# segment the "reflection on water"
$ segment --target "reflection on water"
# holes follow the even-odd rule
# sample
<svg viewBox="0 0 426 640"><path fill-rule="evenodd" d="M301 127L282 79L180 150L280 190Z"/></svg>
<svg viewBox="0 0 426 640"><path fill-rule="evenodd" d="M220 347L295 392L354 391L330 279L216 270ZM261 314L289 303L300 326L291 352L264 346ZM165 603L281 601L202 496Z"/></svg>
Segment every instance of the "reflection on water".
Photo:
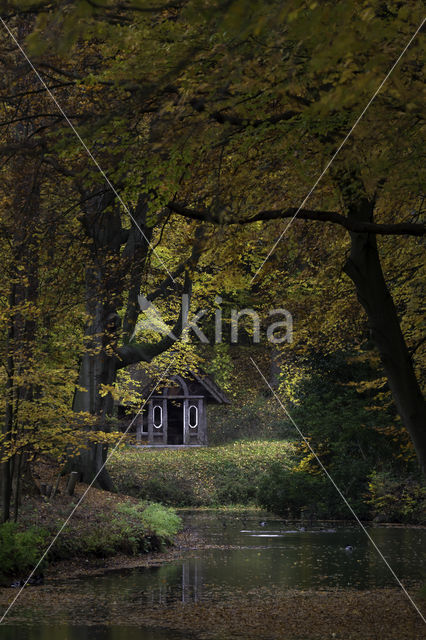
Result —
<svg viewBox="0 0 426 640"><path fill-rule="evenodd" d="M0 634L1 640L189 640L190 636L187 633L183 634L168 630L162 630L142 629L138 627L114 626L108 626L46 625L42 623L29 627L21 627L5 625L1 627Z"/></svg>
<svg viewBox="0 0 426 640"><path fill-rule="evenodd" d="M392 575L363 532L355 526L317 526L304 529L298 525L287 526L282 520L273 519L260 522L258 517L205 513L185 515L186 524L196 529L208 548L187 551L182 560L158 567L111 572L98 576L69 580L58 584L58 591L78 595L78 608L63 606L50 616L52 626L46 626L46 620L35 611L26 611L26 627L2 627L0 637L6 640L72 640L76 639L117 640L182 640L183 636L172 631L160 631L114 625L117 612L141 612L140 624L143 625L143 614L153 608L166 608L179 602L185 605L217 599L226 600L228 594L254 592L258 589L268 588L279 594L290 588L304 589L338 587L363 589L396 585ZM372 527L370 534L400 579L408 587L425 579L424 567L425 529ZM87 621L87 626L74 626L75 622ZM353 548L349 553L345 548L349 546Z"/></svg>
<svg viewBox="0 0 426 640"><path fill-rule="evenodd" d="M197 576L198 597L200 597L200 586L207 582L210 589L215 586L244 588L248 590L261 586L268 586L280 588L300 588L335 587L368 588L394 586L395 582L388 568L359 527L346 525L342 526L319 525L312 527L287 526L279 519L268 519L261 527L258 518L241 517L227 518L204 514L191 516L191 522L206 540L223 548L208 549L189 559L189 572ZM407 585L417 583L425 578L424 568L426 535L426 529L398 527L370 527L369 533L396 573ZM354 548L351 552L346 551L347 546Z"/></svg>

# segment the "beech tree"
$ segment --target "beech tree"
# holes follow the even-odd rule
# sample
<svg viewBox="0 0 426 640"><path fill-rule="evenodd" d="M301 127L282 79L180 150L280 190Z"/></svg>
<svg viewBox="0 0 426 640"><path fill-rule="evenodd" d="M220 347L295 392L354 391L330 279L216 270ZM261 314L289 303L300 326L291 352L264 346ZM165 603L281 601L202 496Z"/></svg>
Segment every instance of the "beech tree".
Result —
<svg viewBox="0 0 426 640"><path fill-rule="evenodd" d="M368 8L361 8L355 3L288 3L280 14L258 8L249 37L222 40L224 65L209 63L214 70L207 83L195 89L190 104L199 115L196 121L213 140L206 149L212 157L220 147L223 178L219 192L213 183L203 208L191 206L191 199L169 203L170 208L180 214L221 224L244 224L280 218L314 220L342 225L349 232L350 252L343 269L355 286L358 298L366 313L372 337L379 352L399 414L413 442L421 468L426 469L426 418L424 397L415 373L411 355L402 332L398 315L383 273L376 235L423 236L425 225L412 220L416 217L415 203L419 197L421 145L419 139L422 124L420 94L420 48L414 41L402 60L335 160L318 191L311 200L319 205L324 201L340 208L282 206L282 199L288 199L289 189L302 170L310 174L303 187L309 191L316 178L307 162L312 161L318 175L384 78L421 23L422 16L417 3L402 7L396 3L370 3ZM381 220L386 204L397 192L407 200L400 220ZM280 19L275 27L270 20L279 15ZM267 201L269 208L260 208Z"/></svg>
<svg viewBox="0 0 426 640"><path fill-rule="evenodd" d="M152 229L147 222L147 199L142 195L134 209L130 228L124 227L122 217L110 192L101 196L85 200L82 223L90 242L90 259L86 268L85 287L86 311L88 319L85 331L85 350L82 356L77 390L74 398L73 407L76 412L87 412L96 417L100 431L108 431L108 417L112 416L113 398L110 389L115 383L118 370L139 362L149 362L172 346L183 330L185 321L181 309L171 333L154 342L131 340L139 314L138 298L150 251L149 241L152 237ZM145 296L151 301L164 294L173 295L169 290L172 280L183 274L183 283L180 287L175 279L175 292L185 294L190 300L192 284L192 273L202 252L202 233L197 229L191 254L178 265L172 274L165 277L160 285ZM101 488L112 490L113 486L104 464L108 447L99 442L81 453L78 460L71 464L81 472L83 481L90 482L96 475L98 484ZM124 306L124 314L120 313Z"/></svg>
<svg viewBox="0 0 426 640"><path fill-rule="evenodd" d="M37 16L27 42L41 68L53 67L59 76L70 75L70 57L77 54L76 38L86 43L88 52L70 76L93 100L82 121L91 144L91 127L96 126L96 142L103 158L110 161L121 190L128 194L146 236L150 237L153 220L172 228L177 216L219 226L250 225L257 229L251 270L255 292L270 268L279 268L279 254L285 251L285 241L277 246L276 257L262 266L270 248L266 224L282 232L276 221L297 219L337 225L347 231L351 250L343 266L365 311L400 416L414 444L422 470L426 467L425 403L382 267L378 237L396 235L402 243L425 234L419 211L422 110L420 34L412 40L424 17L420 2L319 2L260 3L252 0L198 2L194 1L156 6L144 1L124 3L110 2L30 3L23 9L15 2L5 3L7 17L12 21L31 14ZM154 358L160 347L119 345L118 316L123 265L128 254L147 255L147 248L135 241L134 228L125 229L109 193L83 207L82 223L91 247L91 264L87 282L90 317L98 318L87 329L89 341L99 351L98 378L109 385L120 363ZM96 402L90 408L102 416L108 410L95 385ZM90 355L82 359L81 380L87 389ZM124 338L134 321L135 308L130 305L124 323ZM128 291L132 302L139 286L137 273ZM53 46L58 63L45 62L49 46ZM76 406L84 406L88 396L77 394ZM114 260L118 269L110 282L109 268ZM109 112L105 113L104 102L108 97Z"/></svg>
<svg viewBox="0 0 426 640"><path fill-rule="evenodd" d="M9 128L24 123L19 146L5 139L4 151L21 159L31 149L31 158L36 158L36 166L43 166L49 173L49 185L56 178L60 192L74 203L64 208L81 227L70 240L77 253L83 275L79 291L86 318L77 387L71 404L78 421L71 421L74 431L81 435L86 430L88 443L64 438L62 446L73 454L71 465L80 471L83 481L90 482L97 475L97 485L112 490L112 484L103 466L109 441L108 433L111 429L112 393L117 371L129 365L142 361L149 361L169 348L180 334L184 323L182 312L177 314L173 335L157 341L139 344L134 340L130 341L139 313L138 297L142 281L150 271L152 258L156 256L150 241L157 242L156 233L160 236L168 212L158 212L154 219L148 208L150 195L145 191L138 195L138 184L134 185L127 207L117 201L114 192L100 180L97 171L85 166L86 156L75 144L61 113L49 113L52 101L26 64L21 61L20 52L13 40L5 48L4 66L8 71L8 79L3 88L6 107L2 125ZM44 81L62 90L60 100L70 109L75 111L75 118L82 126L97 127L102 120L99 96L93 93L94 102L86 111L73 91L82 63L81 59L71 70L69 60L63 63L55 57L49 59L41 73ZM191 298L192 272L201 254L203 241L200 225L188 225L195 230L193 248L185 251L170 272L161 265L162 275L146 294L150 301L171 293L179 297L182 292ZM102 132L102 163L109 163L119 180L126 179L128 171L125 165L117 161L127 138L111 145L109 123ZM15 32L19 40L32 33L31 10L29 5L19 16ZM11 453L4 450L4 495L10 497ZM17 210L12 218L16 233L27 234L23 213ZM12 424L6 405L3 445L16 431L16 425ZM97 68L101 61L101 54L96 51L84 73ZM105 90L100 92L102 99L115 99L106 82ZM33 281L29 290L36 298L39 293L39 282ZM4 174L9 183L14 180L10 171ZM24 86L16 80L23 75L25 79ZM28 262L33 269L38 262L34 259ZM19 194L19 180L12 190ZM75 458L74 451L80 445L79 455ZM10 515L5 506L4 520ZM63 203L58 203L59 210L64 211ZM99 433L99 438L92 437L93 432ZM41 4L35 12L43 11ZM41 93L42 99L33 99ZM42 238L48 239L45 230ZM10 286L15 286L13 277ZM149 98L146 107L149 112Z"/></svg>
<svg viewBox="0 0 426 640"><path fill-rule="evenodd" d="M1 339L0 346L2 367L0 378L2 392L2 431L0 442L2 519L17 518L23 480L30 477L30 466L39 455L48 455L60 459L67 444L70 449L84 442L74 422L70 402L75 381L76 336L72 328L80 319L72 297L79 288L79 275L73 238L73 220L63 218L58 231L57 194L52 190L52 170L44 161L44 150L39 140L33 141L33 134L43 120L32 118L33 109L42 107L25 99L25 94L31 90L25 73L8 73L11 51L2 49L5 72L2 79L3 97L0 140L4 161L1 168L0 192L1 260L2 264L0 306ZM12 94L18 97L8 99Z"/></svg>

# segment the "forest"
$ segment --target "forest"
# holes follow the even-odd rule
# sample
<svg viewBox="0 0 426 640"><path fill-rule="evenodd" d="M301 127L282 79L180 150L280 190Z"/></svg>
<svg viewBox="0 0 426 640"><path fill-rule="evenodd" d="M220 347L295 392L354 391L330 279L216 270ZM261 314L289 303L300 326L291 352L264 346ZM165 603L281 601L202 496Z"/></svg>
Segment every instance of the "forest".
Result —
<svg viewBox="0 0 426 640"><path fill-rule="evenodd" d="M7 640L90 637L91 625L98 625L101 640L142 638L146 640L264 638L421 638L425 623L426 461L425 352L424 5L416 0L268 0L0 0L0 257L0 399L0 622ZM167 437L176 427L176 406L184 408L180 435ZM113 590L118 578L129 592L128 600ZM261 629L258 622L273 608L277 614ZM68 592L64 577L82 582Z"/></svg>

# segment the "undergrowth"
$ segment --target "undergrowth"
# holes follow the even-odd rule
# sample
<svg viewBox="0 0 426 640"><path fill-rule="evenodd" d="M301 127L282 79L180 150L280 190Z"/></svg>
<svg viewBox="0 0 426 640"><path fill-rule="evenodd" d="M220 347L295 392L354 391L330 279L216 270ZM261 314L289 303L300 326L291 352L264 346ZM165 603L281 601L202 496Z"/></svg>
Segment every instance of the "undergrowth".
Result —
<svg viewBox="0 0 426 640"><path fill-rule="evenodd" d="M29 574L37 563L43 550L47 546L48 532L44 529L37 527L31 527L24 531L20 531L16 523L7 522L0 525L0 584L4 584L7 580L9 576L17 576L23 574Z"/></svg>
<svg viewBox="0 0 426 640"><path fill-rule="evenodd" d="M175 506L214 506L234 504L250 505L255 503L260 480L274 462L279 462L285 466L290 465L293 454L293 445L287 442L261 441L240 441L231 444L213 447L175 450L169 449L136 449L127 447L116 454L109 464L109 471L119 491L141 499L148 499Z"/></svg>
<svg viewBox="0 0 426 640"><path fill-rule="evenodd" d="M159 504L149 504L145 502L115 501L110 499L110 506L106 508L105 503L96 508L91 505L83 505L76 512L55 542L42 566L36 572L41 573L48 562L81 557L106 557L121 553L129 555L162 550L164 546L170 544L181 525L181 520L173 509ZM43 518L43 526L28 526L29 521L25 516L19 525L8 522L0 525L0 584L8 585L13 580L24 580L36 564L63 523L74 504L70 503L65 510L51 502L50 516Z"/></svg>

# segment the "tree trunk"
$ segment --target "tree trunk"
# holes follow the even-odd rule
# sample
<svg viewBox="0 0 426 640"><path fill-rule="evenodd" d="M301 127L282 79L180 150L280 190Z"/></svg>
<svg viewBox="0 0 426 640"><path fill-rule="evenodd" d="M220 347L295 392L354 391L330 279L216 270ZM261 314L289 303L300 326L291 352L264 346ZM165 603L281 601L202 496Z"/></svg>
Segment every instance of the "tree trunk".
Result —
<svg viewBox="0 0 426 640"><path fill-rule="evenodd" d="M1 464L1 488L2 504L1 521L4 522L8 521L10 517L10 511L12 487L11 478L11 470L10 457ZM11 415L8 408L10 403L7 403L6 412L4 432L5 437L4 441L7 446L11 439L10 435L11 433Z"/></svg>
<svg viewBox="0 0 426 640"><path fill-rule="evenodd" d="M73 402L73 410L77 412L86 412L95 418L97 425L90 430L109 431L108 416L112 414L113 402L111 394L103 395L101 385L113 385L116 378L115 351L119 332L119 323L116 310L121 304L123 283L120 265L120 252L122 241L122 230L119 210L113 207L113 193L108 193L88 200L87 194L81 194L86 201L84 214L81 220L90 243L90 256L85 275L85 304L88 320L85 332L85 349L80 366L78 385ZM104 444L88 444L86 448L82 449L77 457L71 460L69 469L79 472L81 480L86 483L90 483L95 479L96 486L109 491L115 490L112 481L104 465L106 460L107 448Z"/></svg>
<svg viewBox="0 0 426 640"><path fill-rule="evenodd" d="M345 272L355 284L358 299L366 312L372 338L379 352L397 410L413 442L421 470L426 474L426 405L415 372L412 360L402 332L396 309L383 275L377 245L376 236L372 234L351 232L351 250L350 255L344 267ZM342 195L348 204L349 214L358 220L373 220L374 203L366 198L365 191L360 197L359 182L355 194L345 190Z"/></svg>
<svg viewBox="0 0 426 640"><path fill-rule="evenodd" d="M109 352L112 343L116 341L119 326L110 310L108 303L104 303L97 290L99 282L99 273L97 269L89 267L86 273L86 307L91 319L86 328L86 351L83 355L80 367L78 387L74 397L73 410L77 412L85 412L95 417L98 423L96 429L103 431L109 431L108 418L112 413L113 401L110 394L102 395L102 385L114 385L116 378L115 354ZM81 481L89 484L96 477L95 485L106 490L113 491L114 487L111 479L104 465L106 460L107 448L104 444L95 443L82 450L72 464L72 469L80 473Z"/></svg>
<svg viewBox="0 0 426 640"><path fill-rule="evenodd" d="M109 385L115 383L115 367L113 361L108 362L103 354L92 355L86 352L82 359L78 385L86 390L77 389L74 399L73 410L77 412L83 411L99 417L100 423L98 428L104 431L108 431L108 426L105 422L107 415L111 413L112 406L106 407L106 398L100 397L101 383ZM96 476L95 486L113 492L114 486L108 472L104 466L107 455L107 446L100 444L91 444L85 449L81 450L79 454L72 462L72 469L79 472L81 481L90 484Z"/></svg>
<svg viewBox="0 0 426 640"><path fill-rule="evenodd" d="M3 427L4 441L6 447L4 452L8 457L10 452L6 449L12 438L13 421L14 383L14 356L13 352L14 346L14 320L13 311L15 303L15 297L16 287L12 283L9 298L9 306L11 314L9 321L9 325L7 339L7 348L8 352L7 359L7 371L6 388L5 393L6 397L5 418ZM11 460L9 456L1 465L1 484L2 512L1 516L2 522L8 521L10 517L10 511L12 488Z"/></svg>
<svg viewBox="0 0 426 640"><path fill-rule="evenodd" d="M124 320L124 337L128 339L132 333L138 316L137 297L148 252L147 238L151 238L152 230L145 226L147 207L146 197L140 197L134 215L138 222L138 228L134 225L126 234L122 228L118 209L107 210L114 200L110 193L96 201L94 199L82 218L82 223L91 242L90 247L91 252L90 263L86 270L86 309L89 320L85 332L86 350L82 357L80 368L78 386L74 397L73 408L75 412L85 412L95 417L97 424L93 430L109 431L108 417L112 415L113 399L110 393L102 394L102 386L112 386L116 380L117 370L141 361L149 361L173 345L175 338L166 336L158 342L139 345L133 342L119 346L121 329L117 309L123 306L123 291L128 290L127 308ZM72 460L69 469L79 472L82 482L91 483L95 478L96 486L106 490L114 490L113 484L104 465L107 457L107 445L94 444L81 451L76 459ZM190 270L194 267L201 254L203 234L197 227L196 238L190 260L186 261L183 292L190 296L191 290ZM178 336L182 330L182 320L183 306L173 330ZM142 236L140 228L147 230Z"/></svg>
<svg viewBox="0 0 426 640"><path fill-rule="evenodd" d="M18 455L18 459L16 473L15 497L14 498L14 515L13 519L16 523L18 519L18 513L20 504L21 496L20 497L21 489L21 479L22 459L25 454L23 453Z"/></svg>

